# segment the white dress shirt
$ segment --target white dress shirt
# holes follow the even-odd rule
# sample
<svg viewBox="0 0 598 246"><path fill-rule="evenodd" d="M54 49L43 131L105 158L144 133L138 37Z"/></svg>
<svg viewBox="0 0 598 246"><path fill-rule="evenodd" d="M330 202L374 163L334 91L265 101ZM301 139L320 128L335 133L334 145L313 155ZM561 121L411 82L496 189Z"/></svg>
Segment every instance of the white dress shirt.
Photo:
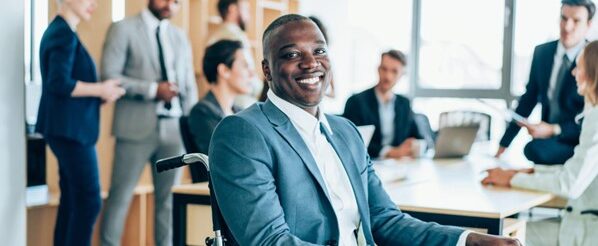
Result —
<svg viewBox="0 0 598 246"><path fill-rule="evenodd" d="M322 176L338 221L339 229L339 245L358 245L354 232L359 227L360 221L360 217L354 192L347 174L341 161L334 149L320 130L321 123L331 136L332 131L323 113L319 113L317 118L300 108L286 101L275 95L272 91L268 91L268 99L287 116L306 144L315 161Z"/></svg>
<svg viewBox="0 0 598 246"><path fill-rule="evenodd" d="M323 113L319 112L317 118L308 113L304 110L282 99L276 95L270 90L267 94L269 100L287 116L306 144L315 161L322 176L338 221L339 229L339 245L365 245L365 241L360 226L360 217L354 192L347 174L341 161L333 147L327 140L320 130L320 124L322 124L330 135L334 134ZM465 231L460 236L457 246L465 246L467 235L471 232ZM358 238L355 237L354 231L359 229Z"/></svg>
<svg viewBox="0 0 598 246"><path fill-rule="evenodd" d="M160 20L155 17L148 9L144 9L141 14L143 20L146 25L148 36L151 46L149 48L154 50L156 55L155 58L159 65L158 44L156 38L156 31L159 25L160 29L159 34L160 38L165 68L166 66L166 73L168 81L175 82L175 60L173 50L169 39L166 34L168 29L172 28L168 19ZM170 110L165 109L163 101L159 101L157 105L157 114L159 115L173 117L178 117L182 115L182 111L179 97L174 97L171 101L171 106ZM149 95L156 96L159 82L154 82L150 87Z"/></svg>
<svg viewBox="0 0 598 246"><path fill-rule="evenodd" d="M378 108L380 121L381 139L382 148L379 153L379 158L384 158L388 152L392 149L392 141L394 140L394 136L395 128L394 130L395 114L395 104L396 96L393 94L390 99L386 102L383 101L377 90L375 90L375 94L378 104Z"/></svg>

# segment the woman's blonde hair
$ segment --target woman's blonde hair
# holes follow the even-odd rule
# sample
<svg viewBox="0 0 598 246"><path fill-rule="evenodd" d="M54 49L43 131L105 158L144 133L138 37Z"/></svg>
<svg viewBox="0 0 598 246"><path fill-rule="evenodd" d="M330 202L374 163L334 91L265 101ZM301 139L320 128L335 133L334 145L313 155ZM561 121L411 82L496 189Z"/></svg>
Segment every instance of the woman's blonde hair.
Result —
<svg viewBox="0 0 598 246"><path fill-rule="evenodd" d="M583 62L585 66L585 71L588 81L586 81L585 89L583 93L586 99L593 105L598 104L598 41L593 41L588 44L584 49L583 54Z"/></svg>

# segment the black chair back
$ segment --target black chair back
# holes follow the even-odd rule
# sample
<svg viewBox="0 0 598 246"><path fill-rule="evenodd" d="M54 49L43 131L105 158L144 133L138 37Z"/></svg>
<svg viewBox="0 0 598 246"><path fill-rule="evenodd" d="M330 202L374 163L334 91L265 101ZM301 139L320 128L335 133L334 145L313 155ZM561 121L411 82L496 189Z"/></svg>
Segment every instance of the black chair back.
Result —
<svg viewBox="0 0 598 246"><path fill-rule="evenodd" d="M181 136L186 152L187 153L199 153L199 149L194 142L192 132L191 134L188 118L188 116L181 116L179 119L179 124ZM193 183L204 182L208 180L208 172L203 168L199 168L200 165L190 165L189 168L192 180Z"/></svg>
<svg viewBox="0 0 598 246"><path fill-rule="evenodd" d="M439 129L447 127L470 126L475 125L479 125L480 128L476 137L476 141L486 141L490 140L491 130L491 116L485 113L473 111L450 111L448 112L441 112L439 119Z"/></svg>

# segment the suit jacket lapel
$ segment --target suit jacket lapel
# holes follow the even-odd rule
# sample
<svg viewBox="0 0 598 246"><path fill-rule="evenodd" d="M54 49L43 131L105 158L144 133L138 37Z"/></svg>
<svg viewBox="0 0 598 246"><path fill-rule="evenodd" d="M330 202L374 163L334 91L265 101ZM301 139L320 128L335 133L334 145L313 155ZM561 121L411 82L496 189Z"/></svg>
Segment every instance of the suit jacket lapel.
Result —
<svg viewBox="0 0 598 246"><path fill-rule="evenodd" d="M330 198L324 182L323 178L311 153L301 137L286 115L275 106L271 101L268 100L263 104L262 109L265 115L274 126L275 130L279 133L297 154L301 159L309 171L318 183L330 202Z"/></svg>
<svg viewBox="0 0 598 246"><path fill-rule="evenodd" d="M208 91L208 92L203 100L207 102L208 102L207 106L211 109L212 113L216 115L220 118L224 118L224 113L216 98L212 92L213 91Z"/></svg>
<svg viewBox="0 0 598 246"><path fill-rule="evenodd" d="M542 93L546 96L547 96L550 80L550 79L552 68L554 64L554 57L556 53L558 42L559 41L555 41L549 48L550 48L550 52L545 52L544 55L541 60L546 62L540 63L542 64L542 68L536 71L539 71L539 76L541 76L541 81L540 85L542 86L541 93Z"/></svg>
<svg viewBox="0 0 598 246"><path fill-rule="evenodd" d="M369 212L365 208L369 207L367 200L365 196L365 188L361 178L361 170L358 170L357 166L349 148L347 144L348 140L339 132L334 130L336 129L332 124L331 126L333 133L331 137L330 142L341 161L348 176L354 192L358 207L361 218L361 220L368 223L362 223L362 225L369 225ZM364 228L364 231L369 230L369 228ZM328 123L331 123L330 119Z"/></svg>
<svg viewBox="0 0 598 246"><path fill-rule="evenodd" d="M146 43L145 47L149 47L145 50L149 50L149 52L143 52L148 55L147 59L151 61L154 71L158 71L158 75L160 72L160 68L158 59L159 59L158 53L156 49L152 48L153 46L151 45L152 41L148 38L150 38L150 34L148 33L147 26L143 19L142 14L138 14L137 17L137 25L138 31L142 34L140 35L135 35L140 38L141 41L146 41L141 43ZM156 36L154 32L151 36L152 37Z"/></svg>
<svg viewBox="0 0 598 246"><path fill-rule="evenodd" d="M382 142L382 138L381 127L379 111L379 106L377 98L375 94L375 87L368 89L367 103L368 105L367 107L369 112L373 115L371 118L375 127L374 135L373 138L379 139L380 144Z"/></svg>

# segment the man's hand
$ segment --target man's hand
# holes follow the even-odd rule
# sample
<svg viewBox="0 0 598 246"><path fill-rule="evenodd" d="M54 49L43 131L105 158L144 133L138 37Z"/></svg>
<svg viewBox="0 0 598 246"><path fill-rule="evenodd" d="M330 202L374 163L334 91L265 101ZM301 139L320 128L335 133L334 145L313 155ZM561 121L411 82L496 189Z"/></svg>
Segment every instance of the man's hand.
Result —
<svg viewBox="0 0 598 246"><path fill-rule="evenodd" d="M413 138L408 138L400 145L389 150L385 157L388 158L392 158L397 159L403 157L414 157L413 146L413 142L416 140Z"/></svg>
<svg viewBox="0 0 598 246"><path fill-rule="evenodd" d="M482 180L482 184L487 185L492 185L506 187L510 187L510 182L513 177L518 171L514 170L506 170L499 168L495 168L487 170L488 174L488 176Z"/></svg>
<svg viewBox="0 0 598 246"><path fill-rule="evenodd" d="M489 235L472 232L467 237L466 242L466 246L476 246L480 245L489 246L522 246L522 243L517 240L518 239Z"/></svg>
<svg viewBox="0 0 598 246"><path fill-rule="evenodd" d="M495 153L495 158L500 158L501 155L505 152L507 148L502 146L501 145L498 149L496 155Z"/></svg>
<svg viewBox="0 0 598 246"><path fill-rule="evenodd" d="M173 99L172 98L178 95L178 89L176 85L174 83L170 82L159 82L158 85L156 96L157 99L165 102L169 102Z"/></svg>
<svg viewBox="0 0 598 246"><path fill-rule="evenodd" d="M549 138L555 135L554 132L555 134L554 126L545 122L541 122L537 124L533 124L523 125L528 131L531 136L536 139L544 139Z"/></svg>

